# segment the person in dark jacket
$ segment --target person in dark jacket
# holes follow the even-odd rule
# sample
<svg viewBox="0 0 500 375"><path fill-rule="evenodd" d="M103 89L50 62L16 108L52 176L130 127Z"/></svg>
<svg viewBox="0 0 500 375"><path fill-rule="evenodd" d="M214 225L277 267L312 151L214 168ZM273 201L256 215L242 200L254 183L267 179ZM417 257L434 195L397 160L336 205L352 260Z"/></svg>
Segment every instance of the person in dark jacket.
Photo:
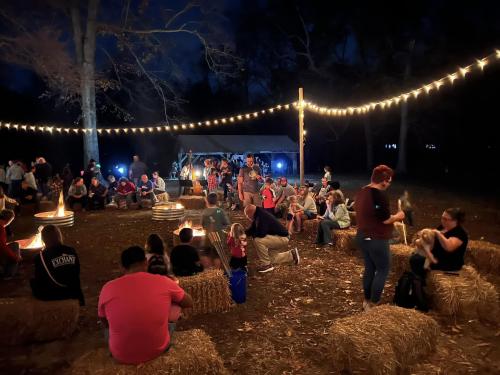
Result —
<svg viewBox="0 0 500 375"><path fill-rule="evenodd" d="M297 248L275 254L271 257L268 250L279 250L287 247L289 240L289 234L286 228L279 222L277 218L261 207L257 207L254 205L250 204L245 207L244 214L252 222L250 227L246 231L247 236L253 237L258 258L259 263L258 268L258 272L264 273L274 270L273 264L293 263L298 266L300 260L299 254Z"/></svg>
<svg viewBox="0 0 500 375"><path fill-rule="evenodd" d="M42 196L47 196L49 192L49 185L48 187L49 180L52 176L52 166L42 157L38 157L35 166L35 177L42 194Z"/></svg>
<svg viewBox="0 0 500 375"><path fill-rule="evenodd" d="M104 209L108 192L108 189L104 185L100 183L99 179L96 177L92 177L91 184L89 188L88 199L88 208L91 210L100 209Z"/></svg>
<svg viewBox="0 0 500 375"><path fill-rule="evenodd" d="M84 298L80 283L80 265L78 256L74 248L64 245L62 239L62 235L58 227L51 225L46 225L41 232L42 240L45 245L45 249L35 256L34 263L35 270L34 278L30 280L31 289L34 297L41 300L55 300L78 299L82 307L85 303Z"/></svg>

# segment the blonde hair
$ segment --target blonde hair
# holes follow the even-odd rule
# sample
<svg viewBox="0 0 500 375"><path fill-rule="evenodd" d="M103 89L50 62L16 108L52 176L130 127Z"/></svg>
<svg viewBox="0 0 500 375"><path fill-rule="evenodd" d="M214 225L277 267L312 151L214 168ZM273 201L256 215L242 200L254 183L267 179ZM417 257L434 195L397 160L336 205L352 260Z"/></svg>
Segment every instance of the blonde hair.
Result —
<svg viewBox="0 0 500 375"><path fill-rule="evenodd" d="M239 237L243 234L245 234L245 230L243 226L239 223L234 223L231 225L230 232L230 236L235 239L239 239Z"/></svg>

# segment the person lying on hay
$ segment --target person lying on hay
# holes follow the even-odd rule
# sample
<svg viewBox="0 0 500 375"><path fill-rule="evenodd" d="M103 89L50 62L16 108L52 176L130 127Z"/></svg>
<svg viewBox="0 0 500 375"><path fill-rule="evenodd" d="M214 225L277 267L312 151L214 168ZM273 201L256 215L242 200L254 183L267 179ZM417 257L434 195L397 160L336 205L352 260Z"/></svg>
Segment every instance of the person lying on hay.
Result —
<svg viewBox="0 0 500 375"><path fill-rule="evenodd" d="M464 264L464 258L468 242L468 235L462 225L465 219L465 213L459 208L448 208L443 213L441 219L441 224L438 228L433 230L435 237L434 245L431 251L437 262L429 266L432 270L452 271L459 271ZM426 272L425 265L426 257L417 253L410 257L410 265L413 272L418 276L425 277Z"/></svg>
<svg viewBox="0 0 500 375"><path fill-rule="evenodd" d="M144 250L138 246L132 246L122 252L121 259L124 275L105 284L100 293L98 305L98 316L106 331L106 337L109 337L109 348L113 357L119 362L125 364L140 364L157 358L169 349L172 335L175 329L175 322L179 319L182 308L189 308L193 306L192 298L171 278L147 272L148 264Z"/></svg>

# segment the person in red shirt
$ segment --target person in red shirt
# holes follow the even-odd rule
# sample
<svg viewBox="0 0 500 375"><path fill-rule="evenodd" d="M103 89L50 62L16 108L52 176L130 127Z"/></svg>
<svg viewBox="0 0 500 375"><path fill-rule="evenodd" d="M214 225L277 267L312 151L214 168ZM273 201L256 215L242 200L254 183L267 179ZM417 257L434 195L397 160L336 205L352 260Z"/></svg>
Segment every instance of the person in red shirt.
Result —
<svg viewBox="0 0 500 375"><path fill-rule="evenodd" d="M231 229L227 239L227 243L231 253L230 266L233 269L241 269L246 270L247 262L247 255L246 251L247 245L247 238L244 227L238 223L234 223L231 227Z"/></svg>
<svg viewBox="0 0 500 375"><path fill-rule="evenodd" d="M179 316L178 309L172 307L188 308L193 306L192 298L172 279L163 275L151 274L147 272L148 265L144 250L138 246L133 246L123 251L121 257L121 262L125 272L124 276L120 277L105 284L100 293L98 305L98 316L100 320L109 331L109 346L112 356L121 363L137 365L157 358L169 348L172 334L175 328L175 322L168 322Z"/></svg>
<svg viewBox="0 0 500 375"><path fill-rule="evenodd" d="M275 210L276 204L275 200L276 198L276 194L272 187L273 183L273 181L271 178L267 178L265 182L265 186L261 192L261 194L263 198L263 205L264 209L273 215L275 215Z"/></svg>
<svg viewBox="0 0 500 375"><path fill-rule="evenodd" d="M216 192L217 190L218 184L217 169L215 168L211 168L210 171L209 175L207 177L207 185L208 193Z"/></svg>
<svg viewBox="0 0 500 375"><path fill-rule="evenodd" d="M7 245L7 239L6 228L14 219L15 215L13 211L4 209L5 210L0 211L0 262L3 266L4 270L3 278L6 280L11 279L17 272L19 264L22 260L18 243L14 242Z"/></svg>
<svg viewBox="0 0 500 375"><path fill-rule="evenodd" d="M115 200L119 208L125 208L131 204L134 196L136 192L136 188L134 184L127 179L123 177L119 180L118 186L116 191Z"/></svg>
<svg viewBox="0 0 500 375"><path fill-rule="evenodd" d="M386 191L391 184L394 171L386 165L379 165L372 171L371 183L362 188L356 197L355 204L356 217L358 229L356 237L356 242L363 252L365 268L363 276L364 301L362 308L366 311L380 302L381 297L390 268L390 261L391 257L389 245L389 240L392 236L394 222L403 220L405 216L402 210L393 215L390 214L389 200Z"/></svg>

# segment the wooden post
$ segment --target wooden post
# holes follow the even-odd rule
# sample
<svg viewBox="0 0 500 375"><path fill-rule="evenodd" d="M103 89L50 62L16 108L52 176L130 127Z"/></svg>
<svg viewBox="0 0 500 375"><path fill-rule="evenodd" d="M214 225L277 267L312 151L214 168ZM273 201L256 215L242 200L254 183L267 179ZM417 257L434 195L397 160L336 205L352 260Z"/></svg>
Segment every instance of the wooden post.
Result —
<svg viewBox="0 0 500 375"><path fill-rule="evenodd" d="M300 180L301 187L304 183L304 113L303 88L299 88L299 101L298 105L299 111L299 148Z"/></svg>

